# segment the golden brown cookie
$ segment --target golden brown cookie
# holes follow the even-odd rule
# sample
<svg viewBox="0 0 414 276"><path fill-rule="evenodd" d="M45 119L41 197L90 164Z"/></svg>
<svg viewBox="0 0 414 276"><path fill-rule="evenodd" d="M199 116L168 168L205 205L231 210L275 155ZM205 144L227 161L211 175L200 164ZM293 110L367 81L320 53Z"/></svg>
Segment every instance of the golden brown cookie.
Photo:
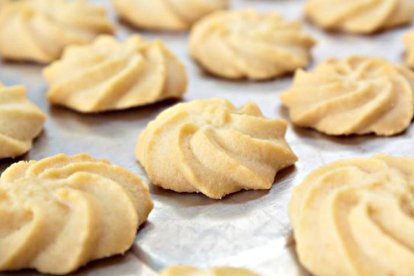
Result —
<svg viewBox="0 0 414 276"><path fill-rule="evenodd" d="M314 70L307 72L300 70L296 72L292 86L281 95L282 103L288 108L290 117L294 124L304 127L310 127L329 135L344 135L373 133L377 135L386 136L394 135L402 132L409 127L414 115L414 73L402 66L392 64L385 59L359 56L354 56L349 58L339 59L331 58L317 66Z"/></svg>
<svg viewBox="0 0 414 276"><path fill-rule="evenodd" d="M5 158L13 158L21 155L29 151L32 147L32 142L40 133L42 131L46 116L39 108L29 101L26 95L26 89L22 86L5 87L0 82L0 159Z"/></svg>
<svg viewBox="0 0 414 276"><path fill-rule="evenodd" d="M91 45L71 46L66 49L62 59L53 63L44 70L44 76L49 84L48 99L51 103L67 107L83 113L93 113L111 110L118 110L145 105L170 98L179 98L185 93L187 85L187 78L185 68L171 51L167 49L161 41L148 41L136 34L121 42L110 36L99 36Z"/></svg>
<svg viewBox="0 0 414 276"><path fill-rule="evenodd" d="M199 269L194 267L188 266L173 266L163 270L160 274L160 276L258 276L258 274L252 272L246 269L229 267L218 267L206 269Z"/></svg>
<svg viewBox="0 0 414 276"><path fill-rule="evenodd" d="M275 176L278 171L294 164L297 158L284 139L287 126L285 120L265 118L256 104L250 102L238 109L228 101L218 98L192 101L176 105L164 111L141 132L136 146L136 157L142 165L151 181L155 185L178 192L201 193L213 199L220 199L229 194L242 190L248 190L271 189Z"/></svg>
<svg viewBox="0 0 414 276"><path fill-rule="evenodd" d="M406 33L403 38L405 47L405 62L410 68L414 68L414 31L409 31L411 32Z"/></svg>
<svg viewBox="0 0 414 276"><path fill-rule="evenodd" d="M357 158L338 161L324 166L311 173L294 191L289 206L289 213L294 231L297 252L301 263L314 275L392 275L399 276L412 275L414 271L414 218L413 214L414 202L412 197L414 188L414 158L399 158L386 155L378 155L370 158Z"/></svg>
<svg viewBox="0 0 414 276"><path fill-rule="evenodd" d="M411 22L414 15L414 2L410 0L324 0L307 0L305 7L305 13L308 18L323 28L333 30L339 30L352 33L357 33L366 34L401 25L406 24Z"/></svg>
<svg viewBox="0 0 414 276"><path fill-rule="evenodd" d="M146 219L153 205L147 188L137 176L122 168L111 165L105 161L98 161L87 155L83 154L68 156L62 154L39 161L19 162L9 167L0 177L0 271L13 271L30 268L49 274L66 274L74 271L91 261L125 253L134 242L137 229Z"/></svg>
<svg viewBox="0 0 414 276"><path fill-rule="evenodd" d="M65 46L73 44L83 44L88 43L101 33L112 33L114 29L113 25L108 19L104 8L90 5L87 1L81 0L21 0L9 2L0 11L0 52L0 56L7 59L22 61L30 61L42 63L48 63L58 58L61 54Z"/></svg>
<svg viewBox="0 0 414 276"><path fill-rule="evenodd" d="M117 13L120 17L136 27L144 29L174 31L181 31L188 30L197 20L214 11L227 8L229 0L150 0L111 0Z"/></svg>
<svg viewBox="0 0 414 276"><path fill-rule="evenodd" d="M191 31L189 47L191 55L205 70L216 76L229 79L240 79L245 78L257 80L271 79L294 71L307 66L311 59L310 51L315 42L311 37L303 32L299 22L289 22L283 19L278 13L270 12L265 13L252 10L244 10L240 11L220 11L207 16L195 24Z"/></svg>

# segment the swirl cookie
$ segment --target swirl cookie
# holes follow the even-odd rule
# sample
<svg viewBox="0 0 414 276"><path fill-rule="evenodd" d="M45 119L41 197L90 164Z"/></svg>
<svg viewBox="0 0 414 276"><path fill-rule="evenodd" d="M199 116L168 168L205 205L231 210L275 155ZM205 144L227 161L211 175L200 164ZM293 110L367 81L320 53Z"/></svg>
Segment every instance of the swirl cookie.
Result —
<svg viewBox="0 0 414 276"><path fill-rule="evenodd" d="M149 104L169 98L180 98L185 92L187 85L187 80L185 68L178 60L164 45L161 41L147 41L139 36L132 36L123 42L119 42L109 36L100 36L91 45L71 46L66 49L61 60L53 63L43 71L44 75L49 85L48 99L51 103L67 107L80 112L89 113L125 109Z"/></svg>
<svg viewBox="0 0 414 276"><path fill-rule="evenodd" d="M307 17L320 26L325 29L345 31L345 32L366 34L375 32L400 25L407 24L411 22L414 15L414 2L411 0L368 0L364 1L358 0L307 0L305 7L305 13Z"/></svg>
<svg viewBox="0 0 414 276"><path fill-rule="evenodd" d="M275 176L278 171L294 164L297 159L284 138L287 125L283 120L265 118L256 104L249 103L240 108L236 108L228 100L213 98L178 104L162 112L154 121L150 122L140 135L136 146L136 157L144 168L151 181L155 185L178 192L201 193L213 199L220 199L229 194L242 190L270 189L274 181Z"/></svg>
<svg viewBox="0 0 414 276"><path fill-rule="evenodd" d="M405 67L391 64L384 59L358 56L354 56L343 59L330 59L320 64L312 72L297 71L295 75L293 85L281 95L281 101L288 108L290 117L294 124L304 127L310 127L329 135L373 134L384 136L391 136L402 132L409 127L414 115L414 74Z"/></svg>
<svg viewBox="0 0 414 276"><path fill-rule="evenodd" d="M120 17L136 27L144 29L148 29L172 31L184 31L189 29L192 25L195 22L202 17L214 11L227 8L229 0L150 0L111 0L117 13Z"/></svg>
<svg viewBox="0 0 414 276"><path fill-rule="evenodd" d="M99 161L83 154L71 156L59 155L38 161L20 162L11 166L0 177L0 271L12 271L29 268L35 269L42 273L55 274L66 274L76 270L90 261L125 253L134 242L137 229L146 219L152 208L152 204L147 187L143 185L139 178L125 169L111 165L105 161Z"/></svg>
<svg viewBox="0 0 414 276"><path fill-rule="evenodd" d="M405 62L409 67L414 68L414 31L409 31L411 32L406 33L403 40L404 40L405 47L406 49L405 58Z"/></svg>
<svg viewBox="0 0 414 276"><path fill-rule="evenodd" d="M84 44L93 40L98 34L105 33L112 33L114 29L111 22L107 19L106 12L103 8L92 6L83 0L18 0L5 5L0 11L0 51L0 55L4 58L14 60L30 61L42 63L48 63L58 58L61 54L65 46L73 44Z"/></svg>
<svg viewBox="0 0 414 276"><path fill-rule="evenodd" d="M234 79L248 78L255 80L260 80L274 78L307 66L310 61L310 51L315 43L313 39L302 31L300 22L287 22L276 12L262 13L251 10L243 11L220 11L207 16L195 24L191 31L189 48L191 55L204 69L212 74L223 78Z"/></svg>
<svg viewBox="0 0 414 276"><path fill-rule="evenodd" d="M414 204L412 197L414 186L414 158L400 158L384 155L378 155L371 158L358 158L340 161L321 167L309 175L294 191L289 206L289 213L294 231L297 253L302 264L315 275L393 275L397 276L412 275L414 271L414 218L413 214Z"/></svg>
<svg viewBox="0 0 414 276"><path fill-rule="evenodd" d="M5 158L13 158L21 155L29 151L32 146L32 140L39 135L43 128L44 123L46 119L46 115L36 106L27 99L26 90L23 86L5 87L0 82L0 159Z"/></svg>
<svg viewBox="0 0 414 276"><path fill-rule="evenodd" d="M166 269L161 272L159 276L237 276L258 276L258 274L252 272L246 269L239 268L225 267L220 267L205 269L199 269L194 267L188 266L174 266Z"/></svg>

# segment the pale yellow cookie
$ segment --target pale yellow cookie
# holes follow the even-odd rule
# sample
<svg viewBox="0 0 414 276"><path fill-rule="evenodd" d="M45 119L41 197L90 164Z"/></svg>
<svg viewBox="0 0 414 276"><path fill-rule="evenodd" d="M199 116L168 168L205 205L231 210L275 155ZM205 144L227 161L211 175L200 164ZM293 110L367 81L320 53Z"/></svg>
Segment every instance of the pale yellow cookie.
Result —
<svg viewBox="0 0 414 276"><path fill-rule="evenodd" d="M218 267L206 269L199 269L194 267L188 266L173 266L163 270L158 276L258 276L258 274L252 272L246 269L229 267Z"/></svg>
<svg viewBox="0 0 414 276"><path fill-rule="evenodd" d="M80 112L89 113L125 109L149 104L169 98L179 98L185 93L187 85L187 78L185 68L171 51L167 49L161 41L147 41L139 36L135 35L122 42L118 42L111 36L99 36L91 45L75 46L69 46L65 51L62 59L53 63L44 70L44 76L49 84L48 99L52 104L62 105Z"/></svg>
<svg viewBox="0 0 414 276"><path fill-rule="evenodd" d="M48 63L58 58L61 54L65 46L73 44L84 44L93 40L98 34L105 33L112 33L114 29L112 24L107 17L106 12L104 8L90 5L86 0L20 0L11 2L0 9L0 56L7 59Z"/></svg>
<svg viewBox="0 0 414 276"><path fill-rule="evenodd" d="M373 133L377 135L386 136L394 135L402 132L409 127L414 115L414 73L402 66L392 64L381 58L354 56L349 58L339 59L330 59L318 65L314 70L307 72L300 70L296 72L292 86L281 95L281 101L288 108L290 117L294 124L304 127L310 127L330 135L344 135Z"/></svg>
<svg viewBox="0 0 414 276"><path fill-rule="evenodd" d="M240 108L236 108L229 101L217 98L192 101L176 105L164 111L141 132L136 146L136 157L142 165L151 181L155 185L178 192L197 193L202 193L210 198L219 199L229 194L242 190L270 189L274 181L275 176L278 171L294 164L297 158L284 139L287 126L285 120L265 118L256 104L250 102Z"/></svg>
<svg viewBox="0 0 414 276"><path fill-rule="evenodd" d="M222 78L235 79L247 78L257 80L274 78L294 71L298 68L306 67L311 59L310 51L315 43L313 39L302 31L300 22L286 22L278 13L272 12L264 13L251 10L241 11L220 11L207 16L195 24L191 31L189 47L191 55L204 69L213 74Z"/></svg>
<svg viewBox="0 0 414 276"><path fill-rule="evenodd" d="M40 161L20 162L10 166L0 177L0 271L13 271L30 268L49 274L66 274L74 271L91 261L125 253L134 242L137 229L146 219L153 206L148 189L138 177L123 168L111 165L105 161L98 161L85 154L70 156L61 154Z"/></svg>
<svg viewBox="0 0 414 276"><path fill-rule="evenodd" d="M214 11L227 8L229 0L144 0L111 0L117 13L120 17L136 27L144 29L174 31L181 31L188 30L192 24L202 17Z"/></svg>
<svg viewBox="0 0 414 276"><path fill-rule="evenodd" d="M43 128L46 116L39 108L29 101L26 95L26 89L22 86L5 87L0 82L0 159L5 158L13 158L21 155L29 151L32 147L32 140L39 135Z"/></svg>
<svg viewBox="0 0 414 276"><path fill-rule="evenodd" d="M11 1L9 0L0 0L0 9L4 6L9 2Z"/></svg>
<svg viewBox="0 0 414 276"><path fill-rule="evenodd" d="M414 31L411 31L405 34L403 39L404 41L406 51L405 54L405 62L409 67L414 68Z"/></svg>
<svg viewBox="0 0 414 276"><path fill-rule="evenodd" d="M305 15L318 25L325 29L345 31L345 32L366 34L401 25L410 23L414 15L414 0L307 0L305 7Z"/></svg>
<svg viewBox="0 0 414 276"><path fill-rule="evenodd" d="M294 191L289 206L289 213L294 231L297 252L301 263L314 275L383 275L408 276L414 274L414 220L413 212L414 202L412 197L414 188L414 158L399 158L386 155L378 155L371 158L360 158L338 161L322 167L311 173Z"/></svg>

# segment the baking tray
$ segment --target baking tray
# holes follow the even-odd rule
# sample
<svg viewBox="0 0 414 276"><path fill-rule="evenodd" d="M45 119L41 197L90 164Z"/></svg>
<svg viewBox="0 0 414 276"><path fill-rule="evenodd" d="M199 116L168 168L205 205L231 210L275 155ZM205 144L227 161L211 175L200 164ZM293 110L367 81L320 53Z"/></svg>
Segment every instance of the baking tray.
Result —
<svg viewBox="0 0 414 276"><path fill-rule="evenodd" d="M295 166L279 173L271 190L240 192L218 201L209 199L202 195L176 193L149 186L155 207L148 220L141 228L131 251L125 256L95 262L80 270L76 275L155 275L157 271L169 265L186 264L204 267L226 265L245 267L264 275L307 275L296 259L287 212L287 207L293 186L299 184L308 173L319 166L338 159L356 156L368 156L379 152L397 155L414 155L413 126L406 132L398 136L387 138L371 136L336 138L320 134L312 130L296 128L290 124L286 139L300 159ZM134 172L148 183L145 173L135 160L134 153L135 144L139 133L157 114L177 102L167 101L145 107L96 115L83 115L64 108L49 106L45 98L47 87L41 75L42 67L38 65L17 63L0 63L0 80L8 85L23 84L28 88L29 97L49 115L44 131L36 141L30 153L16 160L40 159L59 153L73 154L84 152L100 159L107 159ZM252 100L257 103L267 117L281 117L288 120L287 111L281 107L278 95L291 84L291 77L265 82L225 81L204 74L189 58L187 50L187 33L161 33L139 32L150 39L161 38L186 66L190 82L184 101L202 98L217 97L227 98L238 106ZM403 27L370 36L357 36L324 32L306 22L305 29L319 41L313 52L314 59L312 66L330 57L344 57L355 54L380 56L401 64L403 49L401 37L410 27ZM287 18L302 20L303 0L236 0L231 3L233 8L254 8L264 11L277 10ZM116 21L115 15L111 10L111 17L118 26L117 36L123 38L137 31ZM0 161L0 173L11 164L12 160ZM111 8L109 1L97 0L92 2ZM37 275L32 272L22 273L18 275Z"/></svg>

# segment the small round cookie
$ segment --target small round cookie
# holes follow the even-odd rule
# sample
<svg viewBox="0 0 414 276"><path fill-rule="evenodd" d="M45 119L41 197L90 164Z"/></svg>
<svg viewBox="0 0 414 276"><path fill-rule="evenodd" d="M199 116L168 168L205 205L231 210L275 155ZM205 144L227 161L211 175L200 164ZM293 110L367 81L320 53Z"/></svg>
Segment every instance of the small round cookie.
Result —
<svg viewBox="0 0 414 276"><path fill-rule="evenodd" d="M414 74L409 69L402 66L392 64L381 58L355 56L342 59L331 58L320 64L312 72L297 71L295 75L293 85L281 95L281 101L288 108L290 117L294 124L304 127L310 127L329 135L338 135L367 134L372 133L382 136L391 136L402 132L408 128L414 115Z"/></svg>
<svg viewBox="0 0 414 276"><path fill-rule="evenodd" d="M299 68L306 67L310 61L310 51L315 43L313 39L302 31L300 22L287 22L276 12L263 13L252 10L245 10L241 11L219 11L205 17L195 24L191 31L189 47L191 55L203 68L212 74L226 79L239 79L246 78L254 80L262 80L274 78L294 71Z"/></svg>
<svg viewBox="0 0 414 276"><path fill-rule="evenodd" d="M111 110L120 110L149 104L170 98L179 98L185 93L187 85L187 78L185 69L172 52L167 49L161 41L147 41L139 36L135 35L122 42L117 42L113 36L100 36L92 44L79 46L69 46L65 51L62 58L44 69L44 76L49 84L48 99L51 103L67 107L83 113L93 113Z"/></svg>
<svg viewBox="0 0 414 276"><path fill-rule="evenodd" d="M189 29L198 19L214 11L227 8L229 0L150 0L112 0L116 12L121 18L136 27L144 29L171 31L184 31Z"/></svg>
<svg viewBox="0 0 414 276"><path fill-rule="evenodd" d="M414 158L399 158L386 155L378 155L371 158L360 158L338 161L322 167L311 173L294 191L289 206L289 215L293 226L297 252L301 263L314 275L393 275L397 276L414 275L414 218L413 214L414 202L412 197L414 188Z"/></svg>
<svg viewBox="0 0 414 276"><path fill-rule="evenodd" d="M352 33L367 34L410 23L414 15L414 4L412 0L367 0L363 1L359 0L307 0L305 7L305 15L315 23L325 29L332 30L338 30Z"/></svg>
<svg viewBox="0 0 414 276"><path fill-rule="evenodd" d="M153 206L148 189L137 176L122 168L111 165L105 161L98 161L85 154L70 156L61 154L38 161L18 162L11 166L0 176L0 271L15 271L28 268L35 269L42 273L53 274L68 274L91 261L125 253L134 242L139 225L145 221Z"/></svg>
<svg viewBox="0 0 414 276"><path fill-rule="evenodd" d="M29 61L41 63L48 63L58 58L61 54L65 46L73 44L84 44L93 40L98 34L105 33L113 33L114 27L107 17L104 8L92 6L87 2L83 0L20 0L10 2L3 7L0 11L0 50L0 56L7 59L21 61Z"/></svg>
<svg viewBox="0 0 414 276"><path fill-rule="evenodd" d="M213 199L220 199L229 194L242 190L249 190L270 189L274 181L275 176L278 171L294 164L297 158L284 139L287 126L285 120L265 118L256 104L250 102L240 108L236 108L227 99L213 98L178 104L164 111L141 132L136 146L136 157L144 168L151 182L155 185L178 192L201 193Z"/></svg>
<svg viewBox="0 0 414 276"><path fill-rule="evenodd" d="M14 158L28 152L32 147L32 140L39 135L43 128L46 116L39 108L29 101L26 95L26 89L22 86L5 87L0 82L0 159L7 158Z"/></svg>
<svg viewBox="0 0 414 276"><path fill-rule="evenodd" d="M199 269L194 267L188 266L173 266L163 270L158 276L258 276L258 274L252 272L246 269L229 267L218 267L206 269Z"/></svg>
<svg viewBox="0 0 414 276"><path fill-rule="evenodd" d="M410 31L404 35L403 41L404 41L406 51L405 56L405 62L409 67L414 68L414 31Z"/></svg>

